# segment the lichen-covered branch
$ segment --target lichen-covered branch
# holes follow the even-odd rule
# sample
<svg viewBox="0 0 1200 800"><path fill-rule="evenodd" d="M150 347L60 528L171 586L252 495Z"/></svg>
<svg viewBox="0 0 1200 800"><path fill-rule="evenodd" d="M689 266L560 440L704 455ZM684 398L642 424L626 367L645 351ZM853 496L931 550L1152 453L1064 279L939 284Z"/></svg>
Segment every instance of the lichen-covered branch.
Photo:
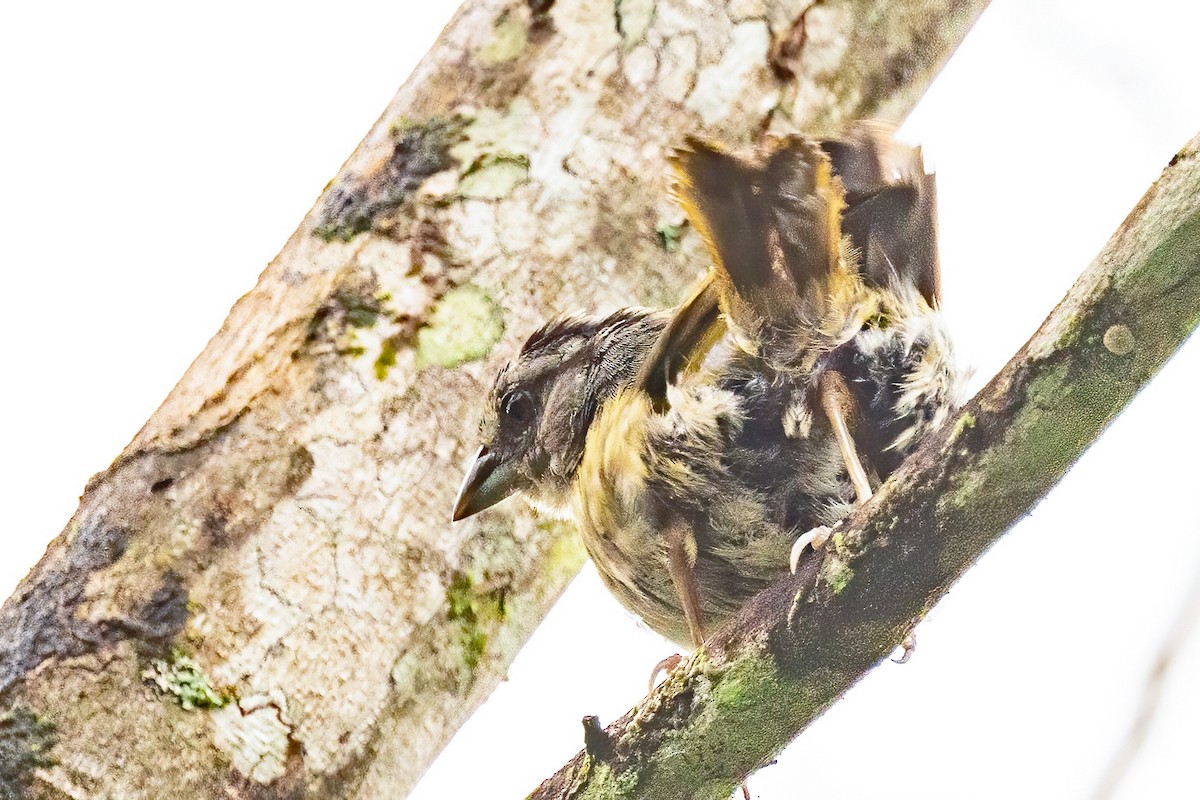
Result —
<svg viewBox="0 0 1200 800"><path fill-rule="evenodd" d="M1005 368L937 434L923 444L871 501L836 529L824 553L810 557L799 571L761 594L637 708L602 732L592 730L589 747L537 790L533 798L726 798L744 777L773 756L889 653L974 561L1049 490L1200 323L1200 140L1197 136L1176 157L1049 318Z"/></svg>
<svg viewBox="0 0 1200 800"><path fill-rule="evenodd" d="M77 513L0 612L0 782L4 797L402 797L462 721L484 699L583 558L571 532L517 510L451 529L448 514L488 380L524 333L556 311L631 303L671 304L704 263L701 245L668 200L664 155L688 132L745 143L767 129L823 131L850 117L904 115L985 5L984 0L729 0L724 4L673 0L472 0L457 16L289 241L125 452L87 486Z"/></svg>

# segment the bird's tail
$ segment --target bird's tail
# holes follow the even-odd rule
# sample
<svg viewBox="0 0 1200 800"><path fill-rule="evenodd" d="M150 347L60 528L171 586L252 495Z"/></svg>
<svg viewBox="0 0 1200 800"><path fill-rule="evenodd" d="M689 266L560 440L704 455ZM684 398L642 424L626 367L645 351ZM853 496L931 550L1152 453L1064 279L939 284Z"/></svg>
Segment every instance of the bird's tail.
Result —
<svg viewBox="0 0 1200 800"><path fill-rule="evenodd" d="M834 174L840 178L845 189L846 208L842 215L842 230L858 254L858 267L865 283L895 290L916 289L930 307L937 307L940 299L940 279L936 235L936 187L934 175L926 172L921 149L896 142L891 127L881 123L863 122L851 128L843 138L820 142L821 149L828 154Z"/></svg>
<svg viewBox="0 0 1200 800"><path fill-rule="evenodd" d="M803 356L817 331L832 333L864 287L916 288L930 306L936 305L938 288L933 177L925 174L920 151L894 142L889 128L865 123L853 127L844 138L819 142L793 136L780 139L747 158L692 138L675 155L676 194L708 246L715 265L714 281L722 310L737 343L748 351Z"/></svg>
<svg viewBox="0 0 1200 800"><path fill-rule="evenodd" d="M811 141L793 137L749 158L735 156L693 138L675 154L676 192L693 226L701 233L712 255L721 305L735 338L745 349L775 348L772 339L783 330L812 330L826 317L826 305L836 286L848 278L840 252L843 194L839 183L834 181L829 157Z"/></svg>

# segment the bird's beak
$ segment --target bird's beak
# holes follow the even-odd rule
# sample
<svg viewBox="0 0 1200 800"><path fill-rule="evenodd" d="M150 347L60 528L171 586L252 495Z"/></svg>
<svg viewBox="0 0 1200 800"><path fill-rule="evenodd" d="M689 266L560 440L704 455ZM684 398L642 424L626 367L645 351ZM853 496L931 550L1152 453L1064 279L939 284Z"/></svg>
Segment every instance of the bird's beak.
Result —
<svg viewBox="0 0 1200 800"><path fill-rule="evenodd" d="M519 489L518 478L514 464L505 463L485 445L480 447L476 455L475 461L461 484L453 512L452 521L458 521L484 510L500 502Z"/></svg>

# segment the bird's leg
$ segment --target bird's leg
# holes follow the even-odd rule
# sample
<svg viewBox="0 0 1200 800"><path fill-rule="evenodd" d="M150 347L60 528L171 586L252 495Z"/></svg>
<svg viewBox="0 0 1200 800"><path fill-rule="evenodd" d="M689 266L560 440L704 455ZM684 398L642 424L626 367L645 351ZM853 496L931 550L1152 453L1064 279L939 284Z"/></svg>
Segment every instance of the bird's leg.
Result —
<svg viewBox="0 0 1200 800"><path fill-rule="evenodd" d="M871 498L872 492L867 474L859 457L849 426L857 414L857 404L842 375L835 371L829 370L821 374L817 389L822 408L829 422L843 459L848 475L856 493L858 503L862 504ZM799 537L793 545L790 556L791 573L795 573L803 550L810 544L814 551L820 549L829 538L831 531L827 526L819 526Z"/></svg>
<svg viewBox="0 0 1200 800"><path fill-rule="evenodd" d="M696 548L694 537L686 530L675 529L668 532L668 545L667 550L669 571L684 610L694 645L698 648L704 643L703 621L700 608L698 583L694 571L694 563Z"/></svg>
<svg viewBox="0 0 1200 800"><path fill-rule="evenodd" d="M864 503L871 498L872 492L866 472L859 458L850 430L850 422L856 415L856 403L842 375L830 369L821 375L818 386L818 392L822 407L829 421L859 503Z"/></svg>
<svg viewBox="0 0 1200 800"><path fill-rule="evenodd" d="M695 541L686 529L676 527L668 531L666 537L667 545L668 569L685 614L694 646L698 648L704 643L703 624L699 601L699 590L694 570ZM662 659L653 669L649 681L649 690L653 690L659 676L676 668L683 660L683 655L675 654Z"/></svg>
<svg viewBox="0 0 1200 800"><path fill-rule="evenodd" d="M684 610L695 647L700 648L705 640L703 623L699 600L699 588L694 569L696 546L694 538L690 532L679 527L668 532L668 567ZM746 784L742 783L740 787L744 800L750 800L750 794ZM657 665L651 679L651 687L660 666L672 660L668 657ZM678 659L670 668L678 665Z"/></svg>

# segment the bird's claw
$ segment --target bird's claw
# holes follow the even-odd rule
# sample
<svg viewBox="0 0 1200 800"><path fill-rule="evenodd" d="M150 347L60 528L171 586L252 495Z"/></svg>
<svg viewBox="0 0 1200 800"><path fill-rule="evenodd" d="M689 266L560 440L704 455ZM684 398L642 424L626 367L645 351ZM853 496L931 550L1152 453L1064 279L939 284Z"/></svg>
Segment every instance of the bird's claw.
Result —
<svg viewBox="0 0 1200 800"><path fill-rule="evenodd" d="M658 681L660 674L668 673L675 669L683 660L684 657L680 654L674 654L663 659L656 664L653 669L650 677L648 687L649 691L653 691Z"/></svg>
<svg viewBox="0 0 1200 800"><path fill-rule="evenodd" d="M821 549L831 536L832 530L827 526L820 526L810 530L799 537L793 545L790 554L789 562L791 574L795 574L802 554L805 548L810 545L814 551Z"/></svg>
<svg viewBox="0 0 1200 800"><path fill-rule="evenodd" d="M892 662L898 664L904 664L909 661L916 647L916 641L915 634L910 632L903 637L900 647L903 651L901 655L897 658L891 658Z"/></svg>

